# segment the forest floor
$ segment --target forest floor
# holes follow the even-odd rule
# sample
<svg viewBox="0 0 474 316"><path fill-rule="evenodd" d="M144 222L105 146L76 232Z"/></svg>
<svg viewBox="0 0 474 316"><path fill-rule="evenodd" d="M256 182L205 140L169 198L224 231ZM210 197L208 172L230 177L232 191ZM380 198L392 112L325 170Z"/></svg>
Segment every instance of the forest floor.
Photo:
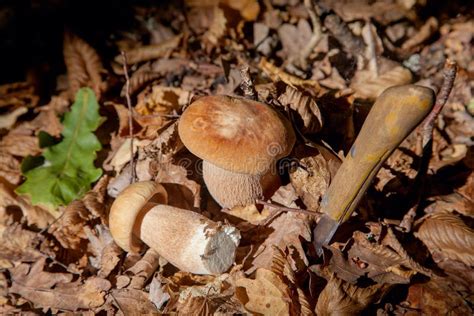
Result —
<svg viewBox="0 0 474 316"><path fill-rule="evenodd" d="M133 315L151 313L194 315L262 314L267 315L459 315L473 315L474 259L474 114L473 7L463 1L385 0L366 1L306 0L187 0L179 1L45 1L40 5L0 4L0 48L2 52L0 82L0 314L28 313ZM281 185L269 199L245 207L221 208L212 198L202 178L202 161L189 152L179 140L177 124L184 110L199 97L220 94L254 98L270 106L288 119L296 133L296 143L281 171ZM208 219L238 228L241 238L231 268L218 275L194 274L168 263L167 255L143 245L137 253L127 252L116 244L109 228L109 212L119 193L132 182L153 181L164 184L170 205L202 214ZM313 246L313 230L320 218L320 203L377 97L390 86L416 84L434 89L441 112L420 124L385 161L353 215L340 228L320 258ZM186 229L167 232L170 241L181 240Z"/></svg>

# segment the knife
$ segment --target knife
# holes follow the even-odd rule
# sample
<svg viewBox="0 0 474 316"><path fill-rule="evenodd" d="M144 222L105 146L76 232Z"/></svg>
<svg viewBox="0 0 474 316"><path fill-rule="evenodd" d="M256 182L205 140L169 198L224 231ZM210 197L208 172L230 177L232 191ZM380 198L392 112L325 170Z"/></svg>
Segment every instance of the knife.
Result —
<svg viewBox="0 0 474 316"><path fill-rule="evenodd" d="M319 257L322 253L323 247L328 245L341 223L347 220L355 209L374 177L388 157L421 121L428 115L432 108L435 100L435 94L432 89L416 85L403 85L388 88L379 96L370 111L355 141L335 176L321 202L321 210L323 214L313 232L313 243Z"/></svg>

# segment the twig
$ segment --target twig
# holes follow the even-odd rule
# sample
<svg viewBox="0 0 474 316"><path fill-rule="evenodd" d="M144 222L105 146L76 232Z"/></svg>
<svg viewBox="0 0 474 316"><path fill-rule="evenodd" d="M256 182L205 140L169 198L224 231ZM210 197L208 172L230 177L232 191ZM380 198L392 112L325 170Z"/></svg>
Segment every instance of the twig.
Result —
<svg viewBox="0 0 474 316"><path fill-rule="evenodd" d="M432 138L433 130L436 119L446 103L450 93L453 87L454 82L457 72L457 64L453 61L447 60L444 66L443 74L444 78L442 86L439 93L436 99L436 102L432 110L426 118L423 123L422 128L423 141L422 143L424 148Z"/></svg>
<svg viewBox="0 0 474 316"><path fill-rule="evenodd" d="M130 144L131 166L131 176L130 183L134 183L136 179L136 169L134 155L134 149L133 151L134 146L133 125L133 112L131 104L130 93L130 80L128 72L127 63L127 57L125 52L121 50L121 54L123 58L123 67L124 73L126 80L126 84L125 95L129 112L129 136L131 140Z"/></svg>
<svg viewBox="0 0 474 316"><path fill-rule="evenodd" d="M242 80L241 85L241 87L243 91L246 98L253 100L257 100L257 93L256 91L250 75L249 66L246 62L242 62L240 68L240 72Z"/></svg>
<svg viewBox="0 0 474 316"><path fill-rule="evenodd" d="M399 226L407 232L411 231L416 215L419 213L420 203L424 194L426 175L429 166L429 162L432 154L432 141L434 125L437 117L446 103L453 86L457 71L457 65L454 61L447 60L444 66L444 81L436 99L435 105L423 122L421 126L421 131L422 155L418 172L413 185L415 189L416 201L414 205L404 216Z"/></svg>
<svg viewBox="0 0 474 316"><path fill-rule="evenodd" d="M307 215L316 216L321 215L322 213L318 211L313 211L305 210L297 208L291 208L278 205L271 203L266 202L258 199L256 202L257 204L264 205L270 207L275 208L281 211L286 212L291 212L303 214Z"/></svg>
<svg viewBox="0 0 474 316"><path fill-rule="evenodd" d="M369 58L369 68L375 77L378 77L378 69L376 52L376 48L373 31L372 27L372 23L368 20L366 21L366 25L368 28L368 35L366 39L367 41L367 47Z"/></svg>
<svg viewBox="0 0 474 316"><path fill-rule="evenodd" d="M322 34L321 25L319 18L316 13L316 10L314 5L313 0L304 0L304 4L308 11L311 21L313 29L312 35L306 46L305 46L301 52L299 63L304 69L306 66L306 60L316 46L322 38Z"/></svg>

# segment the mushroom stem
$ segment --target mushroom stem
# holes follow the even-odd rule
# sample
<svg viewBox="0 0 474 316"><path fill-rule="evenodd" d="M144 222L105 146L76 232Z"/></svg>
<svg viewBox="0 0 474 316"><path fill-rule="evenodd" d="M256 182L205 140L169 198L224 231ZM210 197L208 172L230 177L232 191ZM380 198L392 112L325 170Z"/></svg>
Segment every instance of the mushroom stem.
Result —
<svg viewBox="0 0 474 316"><path fill-rule="evenodd" d="M247 174L234 172L226 170L204 160L203 161L203 178L210 194L218 203L222 207L227 208L231 208L235 206L243 206L253 204L258 199L265 199L271 196L280 185L280 179L275 167L271 168L262 174Z"/></svg>
<svg viewBox="0 0 474 316"><path fill-rule="evenodd" d="M166 205L154 205L154 203L148 203L138 215L133 230L133 234L158 253L173 265L182 270L197 274L218 274L226 271L234 262L236 249L240 239L240 232L232 226L214 222L197 213Z"/></svg>

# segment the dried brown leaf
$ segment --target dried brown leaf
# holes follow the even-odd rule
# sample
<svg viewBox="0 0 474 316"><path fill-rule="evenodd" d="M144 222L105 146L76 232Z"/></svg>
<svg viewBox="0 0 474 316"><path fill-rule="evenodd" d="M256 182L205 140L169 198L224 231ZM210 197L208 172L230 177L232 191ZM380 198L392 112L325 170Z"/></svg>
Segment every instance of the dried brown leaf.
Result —
<svg viewBox="0 0 474 316"><path fill-rule="evenodd" d="M360 313L371 304L377 301L386 293L390 286L378 284L363 288L347 283L333 275L329 280L319 297L316 307L316 314L321 316L328 315L354 315Z"/></svg>
<svg viewBox="0 0 474 316"><path fill-rule="evenodd" d="M292 212L288 212L282 214L275 219L268 227L273 230L255 252L255 257L252 262L252 267L249 272L253 271L257 268L270 268L274 254L274 250L273 245L281 249L291 248L295 249L295 255L306 264L308 263L304 250L301 244L300 238L309 241L311 240L310 220L309 216Z"/></svg>
<svg viewBox="0 0 474 316"><path fill-rule="evenodd" d="M127 63L131 65L139 62L151 60L160 58L168 56L175 48L177 48L182 39L182 35L178 35L173 37L158 44L151 45L138 47L130 50L126 51ZM123 65L123 56L119 55L115 57L115 61Z"/></svg>
<svg viewBox="0 0 474 316"><path fill-rule="evenodd" d="M258 1L256 0L220 0L219 2L235 10L239 11L241 16L247 21L255 21L257 18L260 12L260 6Z"/></svg>
<svg viewBox="0 0 474 316"><path fill-rule="evenodd" d="M18 294L38 306L48 308L74 311L80 309L89 309L98 307L104 304L104 300L105 292L109 290L111 286L110 282L104 279L93 277L86 279L83 285L80 280L71 284L72 275L63 273L52 273L43 271L45 262L44 257L32 265L22 264L14 268L10 269L12 280L12 285L9 290L10 293Z"/></svg>
<svg viewBox="0 0 474 316"><path fill-rule="evenodd" d="M15 108L13 111L0 115L0 129L2 128L9 129L15 124L19 116L20 116L24 114L29 110L24 106L23 106Z"/></svg>
<svg viewBox="0 0 474 316"><path fill-rule="evenodd" d="M7 260L3 263L10 262L19 261L34 262L43 256L38 250L34 249L38 244L40 240L36 233L22 228L18 223L13 223L7 226L0 225L0 259Z"/></svg>
<svg viewBox="0 0 474 316"><path fill-rule="evenodd" d="M354 78L351 84L351 88L355 90L355 97L367 99L376 99L383 91L392 86L408 84L413 80L411 72L407 69L401 66L397 66L375 77L371 71L359 71Z"/></svg>
<svg viewBox="0 0 474 316"><path fill-rule="evenodd" d="M164 285L162 281L162 277L158 275L152 279L151 284L150 282L149 300L154 304L157 309L161 309L164 304L170 299L170 296L166 290Z"/></svg>
<svg viewBox="0 0 474 316"><path fill-rule="evenodd" d="M210 43L213 46L217 45L219 41L223 36L225 34L227 21L223 10L216 6L215 6L213 10L213 16L212 21L208 30L204 33L203 37L203 41Z"/></svg>
<svg viewBox="0 0 474 316"><path fill-rule="evenodd" d="M446 282L438 280L434 281L432 280L426 283L416 284L411 285L408 290L408 295L406 299L402 304L411 310L416 310L417 314L428 315L472 315L473 311L471 305L469 307L468 298L464 297L457 291L453 290L452 285Z"/></svg>
<svg viewBox="0 0 474 316"><path fill-rule="evenodd" d="M130 87L130 95L133 95L145 86L148 82L152 81L161 77L160 73L156 73L151 71L137 71L133 73L133 74L130 78L130 83L129 81ZM122 89L120 94L122 97L126 96L126 91L127 87L125 83Z"/></svg>
<svg viewBox="0 0 474 316"><path fill-rule="evenodd" d="M101 73L103 71L103 67L97 52L86 42L75 35L66 32L64 39L63 53L68 75L70 98L74 99L76 92L82 87L88 86L93 89L98 99L104 90L104 83L102 82Z"/></svg>
<svg viewBox="0 0 474 316"><path fill-rule="evenodd" d="M101 278L107 278L109 275L119 262L120 260L119 256L122 254L121 248L115 244L113 238L108 230L105 226L98 224L92 229L87 226L84 226L83 230L89 241L88 246L88 250L93 254L89 257L89 261L94 268L98 269L97 276Z"/></svg>
<svg viewBox="0 0 474 316"><path fill-rule="evenodd" d="M289 288L277 274L267 269L260 268L256 270L255 280L244 278L238 279L236 282L236 296L249 312L267 315L288 315L292 313L297 314L293 302L292 304L294 298Z"/></svg>
<svg viewBox="0 0 474 316"><path fill-rule="evenodd" d="M294 87L311 88L316 93L321 89L318 82L314 80L305 80L298 77L290 74L281 69L274 65L270 62L265 59L267 58L262 58L259 64L259 68L264 72L270 77L272 81L276 82L277 81L282 81L288 85Z"/></svg>
<svg viewBox="0 0 474 316"><path fill-rule="evenodd" d="M42 151L39 147L39 142L37 137L35 136L14 133L10 133L2 138L0 142L0 150L4 153L15 156L20 157L25 157L29 155L33 156L38 154Z"/></svg>
<svg viewBox="0 0 474 316"><path fill-rule="evenodd" d="M11 155L6 153L0 152L0 177L4 178L9 182L16 185L20 183L21 177L20 162Z"/></svg>
<svg viewBox="0 0 474 316"><path fill-rule="evenodd" d="M282 105L287 106L298 113L303 121L304 127L304 132L310 133L314 133L319 131L323 127L323 122L322 115L318 106L316 102L312 96L307 93L298 90L290 86L287 86L284 93L279 96L278 100Z"/></svg>
<svg viewBox="0 0 474 316"><path fill-rule="evenodd" d="M0 178L0 215L5 213L8 208L16 207L20 208L23 214L27 221L28 225L34 225L41 229L47 227L54 219L52 215L47 211L37 206L32 206L30 202L26 198L19 196L14 192L14 188L11 184L1 177Z"/></svg>
<svg viewBox="0 0 474 316"><path fill-rule="evenodd" d="M131 277L129 288L142 289L145 284L154 273L159 266L159 259L160 257L156 251L152 249L148 249L144 256L130 268L124 273Z"/></svg>
<svg viewBox="0 0 474 316"><path fill-rule="evenodd" d="M153 85L151 93L139 94L138 101L136 108L137 113L141 115L168 114L175 114L180 111L182 107L190 103L193 93L180 88Z"/></svg>
<svg viewBox="0 0 474 316"><path fill-rule="evenodd" d="M469 266L474 266L474 231L469 227L457 216L451 213L436 213L426 217L424 221L420 225L415 235L426 245L432 254L437 253L441 259L440 261L447 259L456 260L460 261Z"/></svg>
<svg viewBox="0 0 474 316"><path fill-rule="evenodd" d="M132 289L115 289L111 291L110 296L111 297L110 301L116 305L121 312L125 315L135 315L156 314L157 312L155 307L148 298L148 293L140 290Z"/></svg>
<svg viewBox="0 0 474 316"><path fill-rule="evenodd" d="M39 97L34 93L34 87L27 82L17 82L1 85L0 86L0 108L7 107L35 107L39 101Z"/></svg>
<svg viewBox="0 0 474 316"><path fill-rule="evenodd" d="M421 27L418 31L417 33L412 36L402 44L401 48L404 50L410 50L421 44L432 36L439 29L438 26L438 20L434 17L430 17Z"/></svg>

